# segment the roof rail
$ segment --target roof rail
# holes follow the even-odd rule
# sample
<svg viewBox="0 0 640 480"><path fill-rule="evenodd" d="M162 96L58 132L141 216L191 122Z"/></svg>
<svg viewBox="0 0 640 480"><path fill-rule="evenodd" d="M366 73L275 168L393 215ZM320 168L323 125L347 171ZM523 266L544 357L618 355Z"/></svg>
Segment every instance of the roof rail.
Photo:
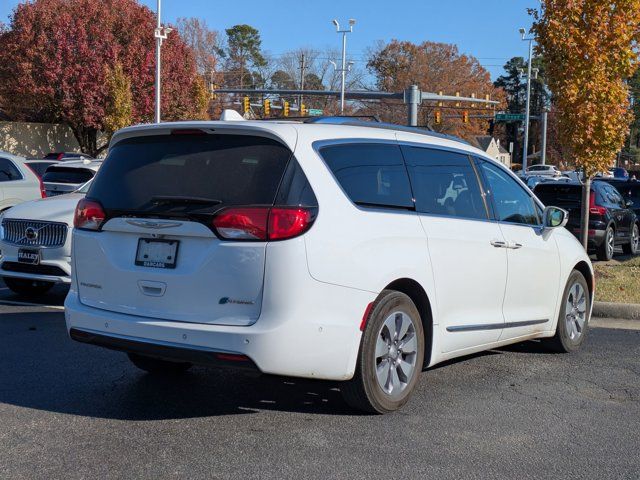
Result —
<svg viewBox="0 0 640 480"><path fill-rule="evenodd" d="M330 117L310 117L302 123L327 124L353 126L359 126L373 128L399 131L404 132L424 135L451 140L471 145L469 142L458 137L437 132L427 128L405 126L384 122L377 121L377 122L361 120L357 119L363 117L347 117L334 116Z"/></svg>

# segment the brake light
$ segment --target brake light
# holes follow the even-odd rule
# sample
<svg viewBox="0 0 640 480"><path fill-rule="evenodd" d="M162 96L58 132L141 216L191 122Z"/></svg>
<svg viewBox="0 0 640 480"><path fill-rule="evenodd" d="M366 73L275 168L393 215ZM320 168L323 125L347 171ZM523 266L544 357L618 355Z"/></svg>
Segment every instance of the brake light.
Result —
<svg viewBox="0 0 640 480"><path fill-rule="evenodd" d="M31 170L38 179L39 183L39 187L41 196L41 198L46 198L46 191L41 177L31 166L27 164L26 166Z"/></svg>
<svg viewBox="0 0 640 480"><path fill-rule="evenodd" d="M213 220L213 225L220 236L225 239L232 240L267 240L267 223L269 212L269 208L229 208L216 215Z"/></svg>
<svg viewBox="0 0 640 480"><path fill-rule="evenodd" d="M590 197L589 210L591 214L602 215L606 215L607 211L607 208L596 204L595 196L596 196L594 191L590 191Z"/></svg>
<svg viewBox="0 0 640 480"><path fill-rule="evenodd" d="M305 232L312 225L312 214L308 209L302 208L277 208L275 207L270 210L268 234L270 240L275 240L291 238L295 237Z"/></svg>
<svg viewBox="0 0 640 480"><path fill-rule="evenodd" d="M96 231L100 229L106 217L104 210L99 202L86 199L81 199L76 207L74 218L74 227L77 228L87 230L92 230Z"/></svg>
<svg viewBox="0 0 640 480"><path fill-rule="evenodd" d="M220 237L227 240L282 240L292 238L300 235L309 229L313 222L313 215L310 209L299 207L232 207L223 210L214 217L213 226Z"/></svg>

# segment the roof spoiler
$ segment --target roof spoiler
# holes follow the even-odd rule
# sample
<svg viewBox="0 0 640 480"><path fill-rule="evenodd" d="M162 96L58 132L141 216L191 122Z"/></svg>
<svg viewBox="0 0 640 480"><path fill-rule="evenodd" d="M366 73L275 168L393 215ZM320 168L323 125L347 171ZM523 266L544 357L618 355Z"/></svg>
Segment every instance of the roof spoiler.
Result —
<svg viewBox="0 0 640 480"><path fill-rule="evenodd" d="M220 117L221 122L222 121L245 121L245 118L241 115L237 111L229 109L224 109Z"/></svg>

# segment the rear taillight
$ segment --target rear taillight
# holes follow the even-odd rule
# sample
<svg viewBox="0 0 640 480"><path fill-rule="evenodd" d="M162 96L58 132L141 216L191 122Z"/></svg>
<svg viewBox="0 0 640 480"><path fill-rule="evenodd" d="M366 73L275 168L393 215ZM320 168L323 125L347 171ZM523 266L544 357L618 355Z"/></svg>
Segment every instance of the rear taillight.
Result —
<svg viewBox="0 0 640 480"><path fill-rule="evenodd" d="M95 231L100 229L106 217L104 210L99 202L86 199L81 199L77 205L74 217L74 227L77 228L87 230L93 230Z"/></svg>
<svg viewBox="0 0 640 480"><path fill-rule="evenodd" d="M596 204L596 200L595 197L596 195L594 191L590 191L590 196L589 211L591 214L602 215L606 215L607 211L607 208Z"/></svg>
<svg viewBox="0 0 640 480"><path fill-rule="evenodd" d="M34 174L38 178L41 197L42 198L46 198L46 192L42 179L37 173L34 169L27 165L27 166Z"/></svg>
<svg viewBox="0 0 640 480"><path fill-rule="evenodd" d="M214 217L213 226L220 237L227 240L249 240L260 241L289 239L300 235L308 230L314 221L312 210L301 207L232 207L223 210Z"/></svg>

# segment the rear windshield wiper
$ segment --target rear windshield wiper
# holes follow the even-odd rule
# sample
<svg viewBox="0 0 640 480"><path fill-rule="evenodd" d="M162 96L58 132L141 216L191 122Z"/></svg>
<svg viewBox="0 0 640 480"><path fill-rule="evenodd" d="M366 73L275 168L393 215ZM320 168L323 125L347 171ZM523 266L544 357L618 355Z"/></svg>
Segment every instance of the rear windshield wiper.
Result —
<svg viewBox="0 0 640 480"><path fill-rule="evenodd" d="M155 196L151 198L151 203L157 205L162 205L166 204L177 205L181 204L188 205L216 205L224 203L222 200L202 197L178 196Z"/></svg>

